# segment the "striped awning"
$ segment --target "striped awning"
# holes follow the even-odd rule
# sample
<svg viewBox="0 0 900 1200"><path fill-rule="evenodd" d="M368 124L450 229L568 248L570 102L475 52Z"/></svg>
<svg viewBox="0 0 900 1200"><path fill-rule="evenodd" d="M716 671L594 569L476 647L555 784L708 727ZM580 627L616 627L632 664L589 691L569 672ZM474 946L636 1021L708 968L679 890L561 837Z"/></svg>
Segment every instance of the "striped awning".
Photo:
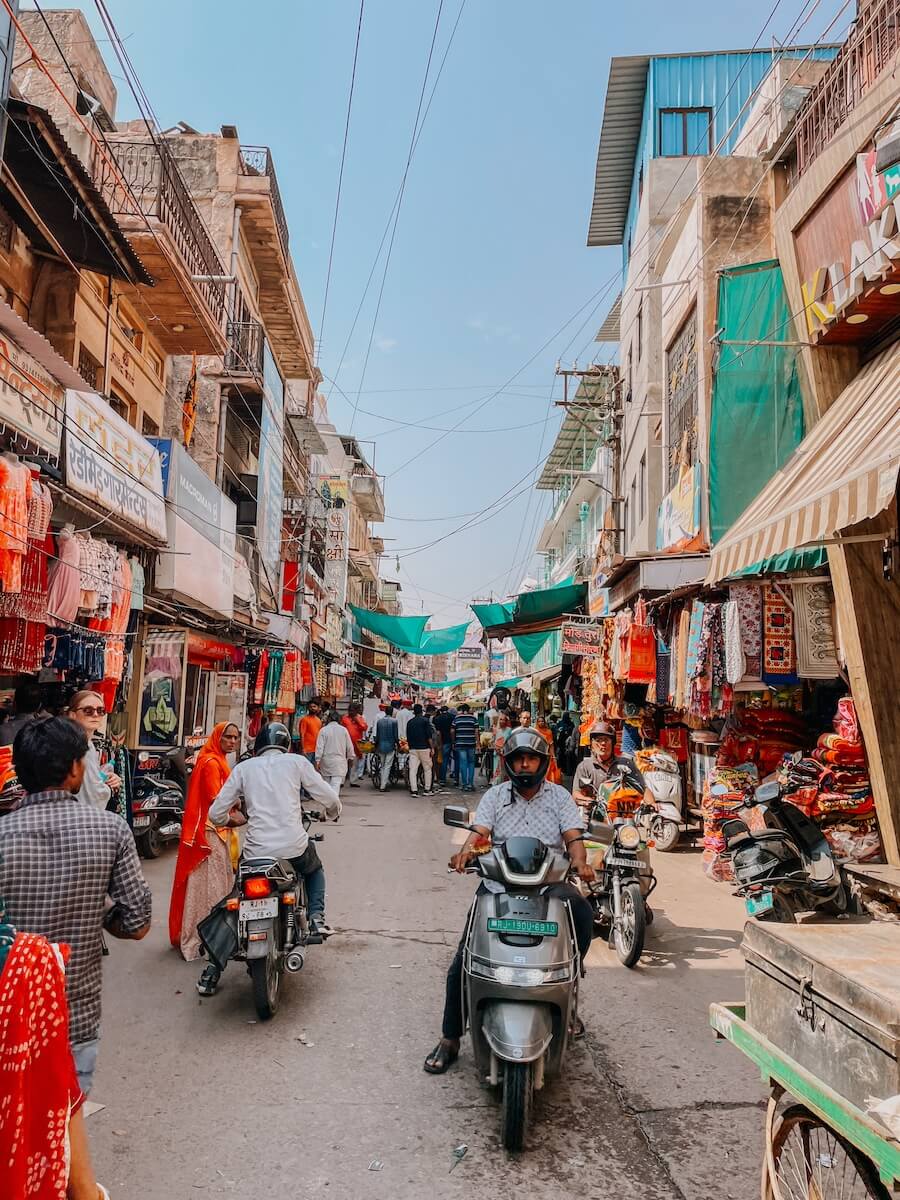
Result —
<svg viewBox="0 0 900 1200"><path fill-rule="evenodd" d="M798 446L795 452L713 550L707 583L714 584L749 565L791 549L814 544L885 510L894 498L900 464L900 345L893 345L865 367Z"/></svg>

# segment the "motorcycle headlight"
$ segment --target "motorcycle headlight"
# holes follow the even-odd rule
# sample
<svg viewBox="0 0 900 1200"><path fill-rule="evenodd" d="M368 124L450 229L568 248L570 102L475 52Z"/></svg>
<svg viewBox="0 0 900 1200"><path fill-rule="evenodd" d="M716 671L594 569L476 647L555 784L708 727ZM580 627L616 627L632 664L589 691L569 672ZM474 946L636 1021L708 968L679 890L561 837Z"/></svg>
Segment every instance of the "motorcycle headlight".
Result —
<svg viewBox="0 0 900 1200"><path fill-rule="evenodd" d="M635 825L627 824L618 828L617 833L617 839L622 848L628 850L637 850L641 841L641 834L639 829Z"/></svg>

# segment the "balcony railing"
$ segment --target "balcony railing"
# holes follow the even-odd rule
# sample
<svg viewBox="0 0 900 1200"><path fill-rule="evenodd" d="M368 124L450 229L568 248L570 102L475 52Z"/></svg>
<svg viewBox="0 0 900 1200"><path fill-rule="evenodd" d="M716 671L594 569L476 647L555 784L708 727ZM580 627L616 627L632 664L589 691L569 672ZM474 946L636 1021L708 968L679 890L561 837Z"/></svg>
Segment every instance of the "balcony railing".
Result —
<svg viewBox="0 0 900 1200"><path fill-rule="evenodd" d="M796 154L796 175L802 175L828 143L848 120L848 116L891 63L900 45L900 0L876 0L861 15L857 25L808 97L797 118Z"/></svg>
<svg viewBox="0 0 900 1200"><path fill-rule="evenodd" d="M217 324L221 323L225 307L225 284L221 279L226 273L191 197L189 189L174 158L164 142L111 140L108 144L116 163L110 163L108 153L96 154L94 164L94 178L114 216L154 216L166 227L191 276L215 276L220 278L193 284L204 299Z"/></svg>
<svg viewBox="0 0 900 1200"><path fill-rule="evenodd" d="M265 340L263 327L258 321L229 321L227 327L227 347L225 359L225 370L238 375L250 375L262 381L263 375L264 347Z"/></svg>
<svg viewBox="0 0 900 1200"><path fill-rule="evenodd" d="M246 176L267 177L269 181L269 190L279 236L285 257L289 255L289 232L275 172L271 151L266 147L241 145L240 149L239 162L239 172Z"/></svg>

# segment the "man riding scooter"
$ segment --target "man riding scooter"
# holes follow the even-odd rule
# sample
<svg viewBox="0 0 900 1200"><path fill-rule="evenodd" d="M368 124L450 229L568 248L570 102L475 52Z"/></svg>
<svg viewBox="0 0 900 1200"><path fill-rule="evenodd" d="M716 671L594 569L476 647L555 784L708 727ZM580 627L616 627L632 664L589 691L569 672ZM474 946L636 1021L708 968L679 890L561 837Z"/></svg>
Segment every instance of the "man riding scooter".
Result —
<svg viewBox="0 0 900 1200"><path fill-rule="evenodd" d="M562 786L545 781L550 759L548 743L538 731L528 728L518 728L505 740L502 755L506 780L485 791L475 814L473 831L462 848L451 859L451 867L461 874L477 852L476 845L491 837L498 843L516 837L538 838L555 851L567 852L578 875L585 882L592 882L596 875L587 862L583 840L584 819L569 794ZM462 1010L463 936L448 972L441 1040L425 1061L424 1070L432 1074L442 1074L456 1061L464 1028ZM546 891L565 898L571 907L580 957L582 962L590 947L593 929L593 914L590 904L569 884L551 884ZM503 885L490 880L483 880L478 891L503 891Z"/></svg>
<svg viewBox="0 0 900 1200"><path fill-rule="evenodd" d="M276 722L266 725L256 739L254 758L238 763L209 809L209 821L219 827L240 824L230 816L235 805L242 805L247 817L242 853L245 858L288 858L296 872L304 877L309 907L310 926L314 932L326 938L333 932L325 921L325 874L315 847L304 828L302 798L304 790L325 809L328 816L337 821L343 808L337 792L325 781L305 756L290 754L291 734L285 725ZM202 996L211 996L216 992L221 972L211 963L201 975L196 988Z"/></svg>

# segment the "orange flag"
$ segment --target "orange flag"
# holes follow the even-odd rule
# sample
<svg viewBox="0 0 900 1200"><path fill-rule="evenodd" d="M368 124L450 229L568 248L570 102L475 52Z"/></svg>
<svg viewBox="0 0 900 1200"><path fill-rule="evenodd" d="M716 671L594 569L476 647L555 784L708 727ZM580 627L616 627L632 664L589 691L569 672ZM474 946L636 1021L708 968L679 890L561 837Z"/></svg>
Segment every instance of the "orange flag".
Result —
<svg viewBox="0 0 900 1200"><path fill-rule="evenodd" d="M182 424L184 447L189 448L195 425L197 406L197 394L198 382L196 352L192 356L192 369L185 390L182 409Z"/></svg>

